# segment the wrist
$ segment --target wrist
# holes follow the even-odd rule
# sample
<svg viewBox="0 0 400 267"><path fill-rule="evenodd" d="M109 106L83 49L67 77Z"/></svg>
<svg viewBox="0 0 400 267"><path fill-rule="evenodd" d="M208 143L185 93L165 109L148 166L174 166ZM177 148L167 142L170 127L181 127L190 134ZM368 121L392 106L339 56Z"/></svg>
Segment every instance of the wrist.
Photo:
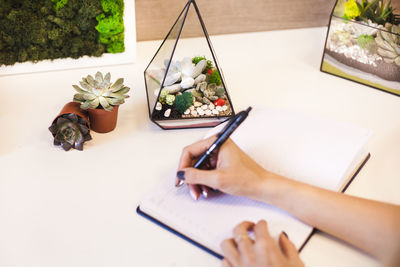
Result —
<svg viewBox="0 0 400 267"><path fill-rule="evenodd" d="M277 174L270 172L265 170L260 181L260 182L256 188L255 192L251 198L260 201L270 204L275 205L282 201L284 197L288 195L288 190L290 190L290 180Z"/></svg>

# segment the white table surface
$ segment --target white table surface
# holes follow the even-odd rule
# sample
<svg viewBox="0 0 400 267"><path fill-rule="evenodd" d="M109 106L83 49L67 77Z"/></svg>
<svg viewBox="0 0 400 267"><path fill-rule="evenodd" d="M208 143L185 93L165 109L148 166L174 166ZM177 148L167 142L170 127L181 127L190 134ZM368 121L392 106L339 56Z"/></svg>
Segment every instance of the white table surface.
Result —
<svg viewBox="0 0 400 267"><path fill-rule="evenodd" d="M52 145L52 137L47 128L65 103L72 99L74 92L72 85L88 74L94 75L97 69L81 69L0 77L0 266L169 266L173 267L220 266L219 260L136 214L135 210L139 200L177 166L181 149L204 135L208 129L163 131L148 120L143 71L159 45L160 41L137 43L137 64L98 68L104 72L110 71L113 79L124 77L127 85L131 87L131 97L120 109L117 129L108 134L92 133L93 140L86 143L83 152L73 150L66 152ZM232 101L237 111L252 105L298 110L349 122L372 130L375 134L368 145L372 157L348 189L348 194L400 204L400 98L380 91L320 72L319 68L327 29L322 28L217 36L211 38L224 73ZM379 266L374 259L326 234L316 233L301 252L301 257L307 266ZM186 47L196 48L196 39L181 40Z"/></svg>

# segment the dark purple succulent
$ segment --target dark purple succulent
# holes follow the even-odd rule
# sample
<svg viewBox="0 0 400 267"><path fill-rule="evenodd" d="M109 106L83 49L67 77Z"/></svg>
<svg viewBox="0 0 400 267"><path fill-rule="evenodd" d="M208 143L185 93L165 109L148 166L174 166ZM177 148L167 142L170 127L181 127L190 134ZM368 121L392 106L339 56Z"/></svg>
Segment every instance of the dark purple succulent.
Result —
<svg viewBox="0 0 400 267"><path fill-rule="evenodd" d="M66 152L72 148L79 150L83 150L83 144L84 142L92 139L87 123L84 119L80 117L73 113L65 114L57 118L49 128L50 131L54 137L54 145L62 147Z"/></svg>

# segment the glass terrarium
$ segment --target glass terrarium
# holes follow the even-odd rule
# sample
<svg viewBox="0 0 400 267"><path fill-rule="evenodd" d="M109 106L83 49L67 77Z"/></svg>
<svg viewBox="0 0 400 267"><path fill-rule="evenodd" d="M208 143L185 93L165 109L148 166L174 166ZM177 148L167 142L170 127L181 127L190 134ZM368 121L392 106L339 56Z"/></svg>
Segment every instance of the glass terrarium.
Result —
<svg viewBox="0 0 400 267"><path fill-rule="evenodd" d="M321 67L322 71L367 85L400 96L400 16L395 14L396 10L392 7L390 1L382 0L352 0L342 1L336 1L331 17Z"/></svg>
<svg viewBox="0 0 400 267"><path fill-rule="evenodd" d="M215 126L225 121L235 115L231 101L227 91L223 74L216 57L197 5L194 0L189 0L144 72L146 89L150 119L159 126L164 129L194 128ZM203 33L201 37L187 38L183 44L178 41L182 37L189 37L199 30Z"/></svg>

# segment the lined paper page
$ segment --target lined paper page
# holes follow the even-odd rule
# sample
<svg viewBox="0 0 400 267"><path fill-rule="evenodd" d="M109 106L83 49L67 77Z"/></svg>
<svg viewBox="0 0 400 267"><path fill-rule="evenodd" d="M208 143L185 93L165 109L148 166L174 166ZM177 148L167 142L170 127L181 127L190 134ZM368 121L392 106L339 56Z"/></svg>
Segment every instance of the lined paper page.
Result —
<svg viewBox="0 0 400 267"><path fill-rule="evenodd" d="M280 174L289 178L336 191L342 186L345 176L359 164L360 153L365 153L364 147L370 135L370 131L344 123L289 111L267 109L261 110L254 109L246 120L232 136L233 140L249 155L262 166L270 171ZM267 220L272 235L276 237L284 230L298 249L311 233L312 228L283 211L263 203L253 201L246 198L220 194L207 199L202 198L198 201L193 201L189 195L187 188L178 190L173 187L176 173L172 173L169 180L140 204L140 209L159 220L170 227L218 253L222 253L219 247L222 240L232 236L232 228L244 220L255 221L262 219ZM209 135L219 132L223 125L209 131Z"/></svg>
<svg viewBox="0 0 400 267"><path fill-rule="evenodd" d="M296 219L283 211L269 205L242 197L238 197L227 195L220 193L214 193L207 199L202 198L195 202L189 195L187 187L177 189L172 186L176 180L172 179L157 191L152 192L152 194L140 204L142 210L179 232L195 240L201 244L222 255L220 244L224 239L232 237L232 229L239 223L245 220L257 222L261 219L268 220L270 232L275 239L284 230L290 237L298 249L311 232L313 228ZM170 177L174 177L173 173Z"/></svg>

